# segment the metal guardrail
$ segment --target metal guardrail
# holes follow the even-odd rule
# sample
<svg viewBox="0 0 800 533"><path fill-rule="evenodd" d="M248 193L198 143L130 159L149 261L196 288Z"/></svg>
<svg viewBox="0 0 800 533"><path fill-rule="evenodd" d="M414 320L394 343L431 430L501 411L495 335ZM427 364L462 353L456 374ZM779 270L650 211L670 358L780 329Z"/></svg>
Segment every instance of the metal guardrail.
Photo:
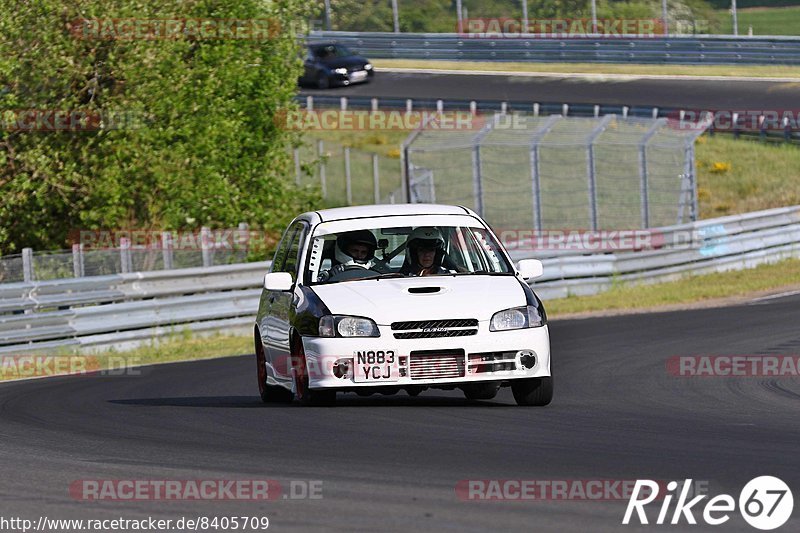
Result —
<svg viewBox="0 0 800 533"><path fill-rule="evenodd" d="M534 116L559 114L563 116L596 117L607 115L616 115L624 117L680 119L687 110L697 116L701 110L641 105L601 104L570 102L519 102L499 100L427 99L381 98L353 96L345 97L329 95L296 95L295 100L303 109L336 108L341 109L382 111L387 110L428 111L469 111L473 113L490 114L497 112L530 114ZM745 124L745 118L743 114L726 129L716 131L714 121L709 126L707 132L762 139L766 141L800 143L800 131L793 129L791 122L780 131L766 127L760 130L749 129Z"/></svg>
<svg viewBox="0 0 800 533"><path fill-rule="evenodd" d="M308 41L334 41L355 49L360 53L371 58L484 61L588 62L611 63L729 64L779 64L800 65L800 39L793 37L747 37L737 38L729 36L672 36L664 38L590 38L557 39L532 36L513 36L506 38L494 38L473 34L433 34L323 31L310 33Z"/></svg>
<svg viewBox="0 0 800 533"><path fill-rule="evenodd" d="M203 268L147 272L38 282L0 284L0 354L18 354L68 348L93 349L125 346L175 332L234 331L248 334L258 305L262 278L270 263L261 262ZM513 258L543 257L545 275L532 285L543 299L598 293L619 282L647 283L670 280L685 275L746 268L791 257L800 257L800 205L657 229L663 248L640 250L626 249L613 253L584 254L580 250L560 253L514 249L513 243L508 243Z"/></svg>

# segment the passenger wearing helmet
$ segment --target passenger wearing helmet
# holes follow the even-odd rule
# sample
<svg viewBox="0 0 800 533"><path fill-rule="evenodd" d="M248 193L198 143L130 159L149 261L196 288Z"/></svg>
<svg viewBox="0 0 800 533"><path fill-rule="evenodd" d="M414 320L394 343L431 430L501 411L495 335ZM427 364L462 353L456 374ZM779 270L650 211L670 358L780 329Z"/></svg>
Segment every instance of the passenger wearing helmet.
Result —
<svg viewBox="0 0 800 533"><path fill-rule="evenodd" d="M448 270L442 267L442 262L445 254L444 245L444 240L439 230L433 227L418 227L412 231L406 242L406 251L405 260L400 272L407 275L416 276L423 276L439 274L449 274Z"/></svg>
<svg viewBox="0 0 800 533"><path fill-rule="evenodd" d="M342 273L348 266L355 266L370 270L375 265L375 251L377 247L377 241L374 235L371 231L364 229L343 233L338 236L336 241L334 254L335 264L330 270L322 271L319 276L319 281L326 281L337 274Z"/></svg>

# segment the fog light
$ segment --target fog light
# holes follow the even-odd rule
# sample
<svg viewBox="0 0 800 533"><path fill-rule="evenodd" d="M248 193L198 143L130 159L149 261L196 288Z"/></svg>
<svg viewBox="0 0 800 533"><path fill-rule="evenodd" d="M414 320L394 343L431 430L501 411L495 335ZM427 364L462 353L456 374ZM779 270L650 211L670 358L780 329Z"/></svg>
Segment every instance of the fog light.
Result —
<svg viewBox="0 0 800 533"><path fill-rule="evenodd" d="M335 377L342 379L346 378L349 374L351 360L347 359L338 359L333 365L332 371Z"/></svg>
<svg viewBox="0 0 800 533"><path fill-rule="evenodd" d="M534 367L536 363L536 355L534 351L530 350L522 350L517 352L517 356L519 359L522 366L527 369L530 369Z"/></svg>

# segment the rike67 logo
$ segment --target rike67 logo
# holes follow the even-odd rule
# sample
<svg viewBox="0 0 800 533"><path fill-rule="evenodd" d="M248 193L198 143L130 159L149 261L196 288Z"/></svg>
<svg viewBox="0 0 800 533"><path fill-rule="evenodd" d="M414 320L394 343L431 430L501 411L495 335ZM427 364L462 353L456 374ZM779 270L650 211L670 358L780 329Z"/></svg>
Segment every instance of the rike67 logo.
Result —
<svg viewBox="0 0 800 533"><path fill-rule="evenodd" d="M749 481L742 490L738 499L738 509L745 521L755 528L762 530L773 530L785 524L791 516L793 508L793 497L790 488L781 479L771 476L760 476ZM683 484L669 523L678 524L685 519L688 524L698 524L693 512L700 512L702 506L702 519L706 524L717 526L726 523L730 518L730 514L737 509L736 501L732 495L723 494L710 498L704 506L698 505L707 495L699 495L689 500L689 493L693 480L687 479ZM659 494L659 484L651 480L637 480L627 506L622 522L625 526L630 523L634 510L640 524L648 524L648 517L644 507L657 499L664 498L655 523L660 525L666 523L673 497L678 494L679 485L675 480L666 485L666 494Z"/></svg>

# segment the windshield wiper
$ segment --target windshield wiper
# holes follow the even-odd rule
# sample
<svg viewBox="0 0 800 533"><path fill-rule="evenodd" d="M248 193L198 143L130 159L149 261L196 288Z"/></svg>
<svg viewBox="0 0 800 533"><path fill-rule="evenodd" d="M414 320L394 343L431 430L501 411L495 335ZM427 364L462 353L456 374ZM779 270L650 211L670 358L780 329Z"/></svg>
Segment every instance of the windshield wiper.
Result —
<svg viewBox="0 0 800 533"><path fill-rule="evenodd" d="M385 273L374 276L371 276L363 278L358 278L361 280L375 280L379 279L398 278L403 278L407 277L406 275L398 272L391 272L389 273Z"/></svg>

